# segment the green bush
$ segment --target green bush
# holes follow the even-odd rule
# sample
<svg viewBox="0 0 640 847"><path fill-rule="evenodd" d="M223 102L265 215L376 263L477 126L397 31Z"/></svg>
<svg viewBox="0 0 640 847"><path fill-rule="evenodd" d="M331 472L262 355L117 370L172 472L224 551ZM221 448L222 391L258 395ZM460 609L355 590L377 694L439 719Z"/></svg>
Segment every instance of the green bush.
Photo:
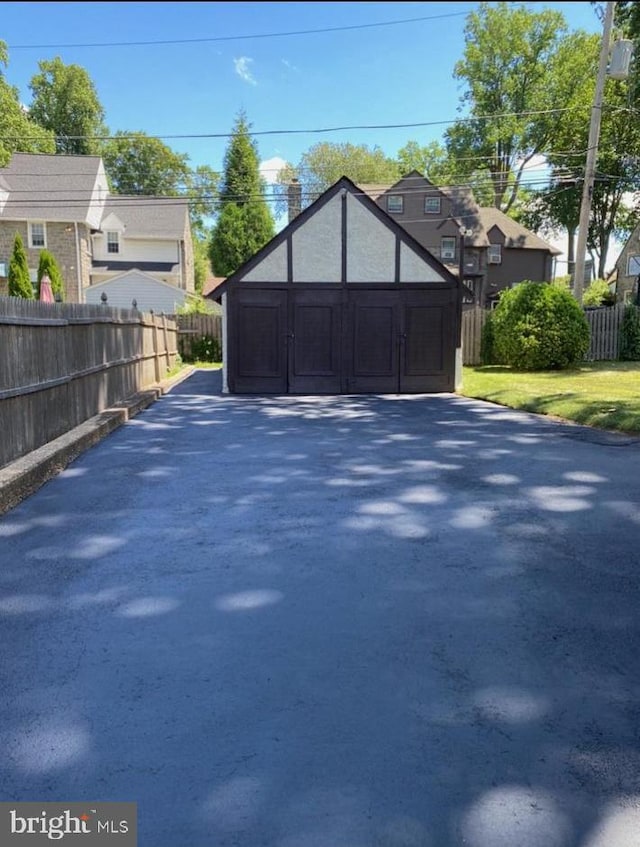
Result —
<svg viewBox="0 0 640 847"><path fill-rule="evenodd" d="M609 306L615 304L615 295L612 294L609 288L609 284L603 279L596 279L587 287L583 294L583 306L599 306L604 305Z"/></svg>
<svg viewBox="0 0 640 847"><path fill-rule="evenodd" d="M493 319L493 312L488 312L482 329L480 355L482 365L490 365L495 363L495 355L494 351L495 339L495 335Z"/></svg>
<svg viewBox="0 0 640 847"><path fill-rule="evenodd" d="M545 370L566 368L582 360L587 352L590 340L589 326L580 306L570 293L557 286L525 281L503 292L493 315L494 353L497 362L524 370Z"/></svg>
<svg viewBox="0 0 640 847"><path fill-rule="evenodd" d="M217 338L210 335L202 335L191 339L190 346L190 351L186 350L180 350L182 357L185 362L203 361L204 362L218 362L222 360L221 346Z"/></svg>
<svg viewBox="0 0 640 847"><path fill-rule="evenodd" d="M619 359L623 360L640 360L640 308L633 305L628 305L625 310L621 326L620 347Z"/></svg>

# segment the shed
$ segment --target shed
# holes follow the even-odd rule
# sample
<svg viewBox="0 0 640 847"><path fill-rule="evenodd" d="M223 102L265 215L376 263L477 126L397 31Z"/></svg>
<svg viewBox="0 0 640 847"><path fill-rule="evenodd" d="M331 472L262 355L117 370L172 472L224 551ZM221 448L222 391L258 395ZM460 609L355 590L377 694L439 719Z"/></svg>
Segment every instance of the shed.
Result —
<svg viewBox="0 0 640 847"><path fill-rule="evenodd" d="M342 177L211 294L223 304L224 390L234 393L268 394L411 393L454 391L460 376L460 286L456 277L349 179Z"/></svg>

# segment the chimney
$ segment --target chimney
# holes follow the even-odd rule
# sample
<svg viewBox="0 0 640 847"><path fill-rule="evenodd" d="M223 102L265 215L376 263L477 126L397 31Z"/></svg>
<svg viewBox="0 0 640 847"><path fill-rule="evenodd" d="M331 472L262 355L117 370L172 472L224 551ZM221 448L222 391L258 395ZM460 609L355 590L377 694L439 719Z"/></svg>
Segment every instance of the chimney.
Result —
<svg viewBox="0 0 640 847"><path fill-rule="evenodd" d="M291 223L301 212L301 207L302 197L301 186L298 180L294 177L289 184L288 189L288 222Z"/></svg>

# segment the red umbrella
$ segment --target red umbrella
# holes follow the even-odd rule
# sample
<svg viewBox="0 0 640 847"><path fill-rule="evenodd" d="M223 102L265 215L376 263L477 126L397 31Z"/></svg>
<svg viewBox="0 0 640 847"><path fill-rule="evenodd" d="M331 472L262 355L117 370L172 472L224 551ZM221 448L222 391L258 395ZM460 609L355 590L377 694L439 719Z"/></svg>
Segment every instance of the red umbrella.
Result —
<svg viewBox="0 0 640 847"><path fill-rule="evenodd" d="M55 301L49 276L45 274L41 279L40 288L40 293L39 297L40 301L52 303Z"/></svg>

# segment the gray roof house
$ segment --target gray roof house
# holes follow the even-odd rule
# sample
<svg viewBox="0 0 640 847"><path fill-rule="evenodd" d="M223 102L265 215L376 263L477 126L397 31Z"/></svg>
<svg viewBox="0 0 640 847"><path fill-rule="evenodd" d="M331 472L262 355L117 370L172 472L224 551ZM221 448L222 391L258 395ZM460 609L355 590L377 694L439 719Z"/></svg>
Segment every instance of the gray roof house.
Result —
<svg viewBox="0 0 640 847"><path fill-rule="evenodd" d="M360 185L361 190L370 197L416 239L424 247L437 257L455 274L459 275L461 242L464 237L463 262L463 282L474 294L466 300L487 307L503 289L525 279L536 281L550 281L553 274L553 259L560 251L494 208L479 207L471 189L463 186L443 187L435 185L417 171L413 171L393 185Z"/></svg>
<svg viewBox="0 0 640 847"><path fill-rule="evenodd" d="M0 169L0 293L6 292L6 275L16 233L22 236L32 277L35 282L40 251L46 248L52 252L60 265L65 286L65 296L68 302L100 302L102 293L107 294L109 305L130 307L135 298L139 308L171 311L194 290L193 255L187 202L179 198L110 196L104 165L100 157L15 153L6 167ZM123 284L123 277L134 270L145 275L143 288L137 289L141 277L133 276ZM112 291L109 283L117 278L120 284ZM170 299L173 308L166 308Z"/></svg>

